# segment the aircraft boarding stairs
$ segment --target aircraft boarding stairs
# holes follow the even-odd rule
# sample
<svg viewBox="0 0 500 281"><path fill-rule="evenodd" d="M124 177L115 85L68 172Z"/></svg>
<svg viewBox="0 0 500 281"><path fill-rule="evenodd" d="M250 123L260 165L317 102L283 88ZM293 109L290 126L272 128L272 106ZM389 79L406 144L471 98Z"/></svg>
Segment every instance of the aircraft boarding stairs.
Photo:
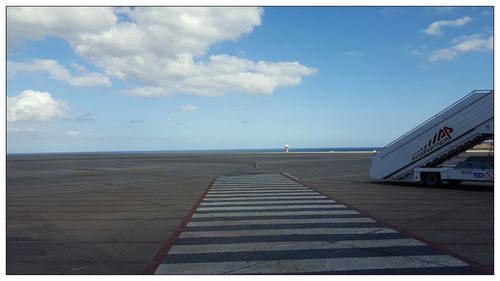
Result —
<svg viewBox="0 0 500 281"><path fill-rule="evenodd" d="M389 144L376 154L373 159L370 174L372 178L379 180L404 181L411 181L414 169L422 167L434 167L491 137L494 133L493 128L494 113L493 106L493 90L477 90L472 92L415 128Z"/></svg>

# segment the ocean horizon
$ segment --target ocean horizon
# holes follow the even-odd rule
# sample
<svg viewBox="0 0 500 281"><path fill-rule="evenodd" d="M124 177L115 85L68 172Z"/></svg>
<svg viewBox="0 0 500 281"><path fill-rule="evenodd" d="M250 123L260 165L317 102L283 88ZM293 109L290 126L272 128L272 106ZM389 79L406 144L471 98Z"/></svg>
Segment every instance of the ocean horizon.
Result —
<svg viewBox="0 0 500 281"><path fill-rule="evenodd" d="M164 154L173 153L180 154L184 153L188 154L199 153L203 154L208 153L277 153L284 152L284 148L262 148L260 149L196 149L188 150L190 149L172 150L137 150L115 151L87 151L83 152L79 151L65 152L29 152L25 153L19 152L11 153L7 153L7 156L24 155L28 156L33 155L91 155L95 154L116 155L125 154L129 155L138 154ZM380 150L383 147L327 147L325 148L289 148L289 153L314 152L318 153L341 152L362 152L367 151L371 152Z"/></svg>

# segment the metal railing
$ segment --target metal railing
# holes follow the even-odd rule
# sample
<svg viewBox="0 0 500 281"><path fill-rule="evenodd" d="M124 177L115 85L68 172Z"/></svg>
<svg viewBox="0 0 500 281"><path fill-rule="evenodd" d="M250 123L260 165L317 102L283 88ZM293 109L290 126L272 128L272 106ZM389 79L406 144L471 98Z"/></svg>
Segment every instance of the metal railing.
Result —
<svg viewBox="0 0 500 281"><path fill-rule="evenodd" d="M403 135L385 146L381 151L394 144L407 136L423 126L427 124L446 111L471 96L471 95L479 93L480 94L488 94L494 91L492 90L475 90L473 91L454 103L428 119L416 127L409 131Z"/></svg>

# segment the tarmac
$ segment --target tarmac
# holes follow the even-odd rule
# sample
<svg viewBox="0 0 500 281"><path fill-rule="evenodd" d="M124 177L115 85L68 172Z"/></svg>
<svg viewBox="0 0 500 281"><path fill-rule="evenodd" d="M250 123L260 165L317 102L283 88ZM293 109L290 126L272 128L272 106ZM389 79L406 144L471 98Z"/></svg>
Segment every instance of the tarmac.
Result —
<svg viewBox="0 0 500 281"><path fill-rule="evenodd" d="M465 183L458 186L444 185L438 188L426 188L416 184L399 184L378 182L368 178L372 153L264 153L260 154L167 153L157 154L7 156L7 274L255 274L331 274L335 268L337 274L423 274L492 274L494 259L494 184L482 183ZM444 272L420 270L421 262L406 271L377 271L374 265L380 256L351 249L336 249L325 253L309 246L320 241L293 241L293 246L277 251L293 251L294 260L287 260L281 257L291 252L262 252L262 240L246 256L264 266L252 266L246 258L225 271L224 259L235 259L229 252L241 253L243 245L219 245L223 250L216 250L213 245L215 238L229 236L235 241L280 234L285 226L272 220L265 226L256 226L246 217L276 212L311 212L316 216L330 211L316 208L339 208L343 208L362 219L348 230L360 234L361 222L415 244L398 256L440 257L442 263L468 270ZM341 230L323 229L326 218L315 217L285 218L294 235L338 235ZM305 198L291 198L279 208L270 211L277 202L250 204L252 194L269 201L278 200L292 187L317 194L330 202L295 202ZM357 270L354 266L334 268L326 263L312 272L287 270L291 268L312 268L321 262L339 259L361 259L366 266ZM190 262L209 263L223 269L215 272L189 271L178 265L169 271L168 266ZM192 250L185 239L199 239L212 242ZM229 214L240 214L235 225L220 219L229 207ZM227 181L226 190L215 190L220 181ZM398 264L389 254L387 264ZM203 219L211 211L217 218ZM297 204L307 204L306 210L301 210ZM300 192L291 192L290 196L301 196ZM279 182L273 185L267 177ZM368 241L364 247L375 247ZM225 193L231 197L221 200ZM323 226L312 226L321 221ZM234 191L238 188L244 187L244 191ZM234 202L228 205L223 200ZM243 182L233 181L243 178Z"/></svg>

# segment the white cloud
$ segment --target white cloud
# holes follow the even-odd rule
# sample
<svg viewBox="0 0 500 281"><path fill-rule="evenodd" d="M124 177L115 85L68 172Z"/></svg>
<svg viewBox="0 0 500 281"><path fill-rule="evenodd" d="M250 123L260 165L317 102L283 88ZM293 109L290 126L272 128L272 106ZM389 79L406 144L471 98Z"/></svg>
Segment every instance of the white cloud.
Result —
<svg viewBox="0 0 500 281"><path fill-rule="evenodd" d="M427 27L423 32L429 35L433 35L435 36L442 35L443 32L442 32L441 28L447 26L455 27L459 27L464 25L472 21L472 17L466 16L455 20L443 20L434 22Z"/></svg>
<svg viewBox="0 0 500 281"><path fill-rule="evenodd" d="M448 49L444 48L445 49L440 49L435 51L429 56L429 60L435 62L433 61L446 60L453 60L458 54L458 52L452 49Z"/></svg>
<svg viewBox="0 0 500 281"><path fill-rule="evenodd" d="M65 67L54 60L40 59L36 59L28 63L26 63L7 61L7 70L9 75L12 76L18 73L27 72L38 72L47 73L53 79L65 82L75 86L110 86L111 83L108 77L98 73L83 73L78 76L72 76L68 70Z"/></svg>
<svg viewBox="0 0 500 281"><path fill-rule="evenodd" d="M69 109L67 105L63 100L54 100L48 92L39 92L31 90L26 90L17 96L11 97L7 96L7 121L11 122L20 121L44 121L59 120L64 117L66 113Z"/></svg>
<svg viewBox="0 0 500 281"><path fill-rule="evenodd" d="M255 61L222 54L205 57L206 53L210 47L217 43L229 40L237 40L261 24L263 9L251 7L211 7L207 8L189 7L171 7L161 8L138 7L133 9L123 8L100 10L101 13L107 13L99 23L88 27L79 20L80 28L70 22L72 33L60 31L58 27L51 24L43 26L43 33L60 36L69 42L76 53L104 71L106 75L120 79L134 82L139 85L135 88L121 90L122 93L143 97L153 97L176 93L184 93L197 95L216 96L234 92L243 92L255 94L272 94L278 87L298 85L304 77L316 73L316 69L302 65L298 62L277 62ZM8 17L9 26L21 25L21 36L31 35L26 29L35 28L39 39L43 34L37 19L60 17L60 13L54 13L52 9L35 9L32 20L28 23L20 21L18 17ZM71 10L80 8L57 8ZM91 20L80 17L82 21Z"/></svg>
<svg viewBox="0 0 500 281"><path fill-rule="evenodd" d="M443 60L452 60L456 58L459 54L467 52L480 52L491 51L493 48L493 36L486 38L482 38L477 35L472 35L474 36L465 37L459 40L454 40L455 44L449 48L443 48L435 51L431 53L428 60L433 62Z"/></svg>
<svg viewBox="0 0 500 281"><path fill-rule="evenodd" d="M86 68L84 66L77 63L73 63L72 62L71 67L80 73L82 73L86 72Z"/></svg>
<svg viewBox="0 0 500 281"><path fill-rule="evenodd" d="M488 37L490 38L476 38L478 37L467 38L462 41L457 43L453 48L458 51L465 52L475 51L492 50L493 48L493 36Z"/></svg>
<svg viewBox="0 0 500 281"><path fill-rule="evenodd" d="M191 105L183 105L183 106L178 107L176 111L181 112L192 112L197 110L198 108L197 106Z"/></svg>
<svg viewBox="0 0 500 281"><path fill-rule="evenodd" d="M145 97L155 97L162 96L168 94L163 88L159 87L146 86L144 87L135 87L137 88L123 90L122 93L132 96Z"/></svg>
<svg viewBox="0 0 500 281"><path fill-rule="evenodd" d="M58 36L72 41L77 39L81 34L99 32L113 26L118 18L113 14L112 8L96 7L79 7L75 8L59 7L7 7L7 39L9 46L16 44L23 39L39 40L48 35Z"/></svg>
<svg viewBox="0 0 500 281"><path fill-rule="evenodd" d="M304 66L297 62L272 62L260 61L256 62L246 59L225 55L215 55L209 57L207 62L182 61L170 61L163 73L157 73L158 77L155 82L151 81L157 86L151 87L140 87L127 90L127 94L147 97L165 95L173 93L187 93L205 96L219 96L231 92L245 92L255 94L271 95L277 87L298 85L302 82L302 77L311 75L316 73L316 69ZM173 77L178 77L174 81Z"/></svg>

